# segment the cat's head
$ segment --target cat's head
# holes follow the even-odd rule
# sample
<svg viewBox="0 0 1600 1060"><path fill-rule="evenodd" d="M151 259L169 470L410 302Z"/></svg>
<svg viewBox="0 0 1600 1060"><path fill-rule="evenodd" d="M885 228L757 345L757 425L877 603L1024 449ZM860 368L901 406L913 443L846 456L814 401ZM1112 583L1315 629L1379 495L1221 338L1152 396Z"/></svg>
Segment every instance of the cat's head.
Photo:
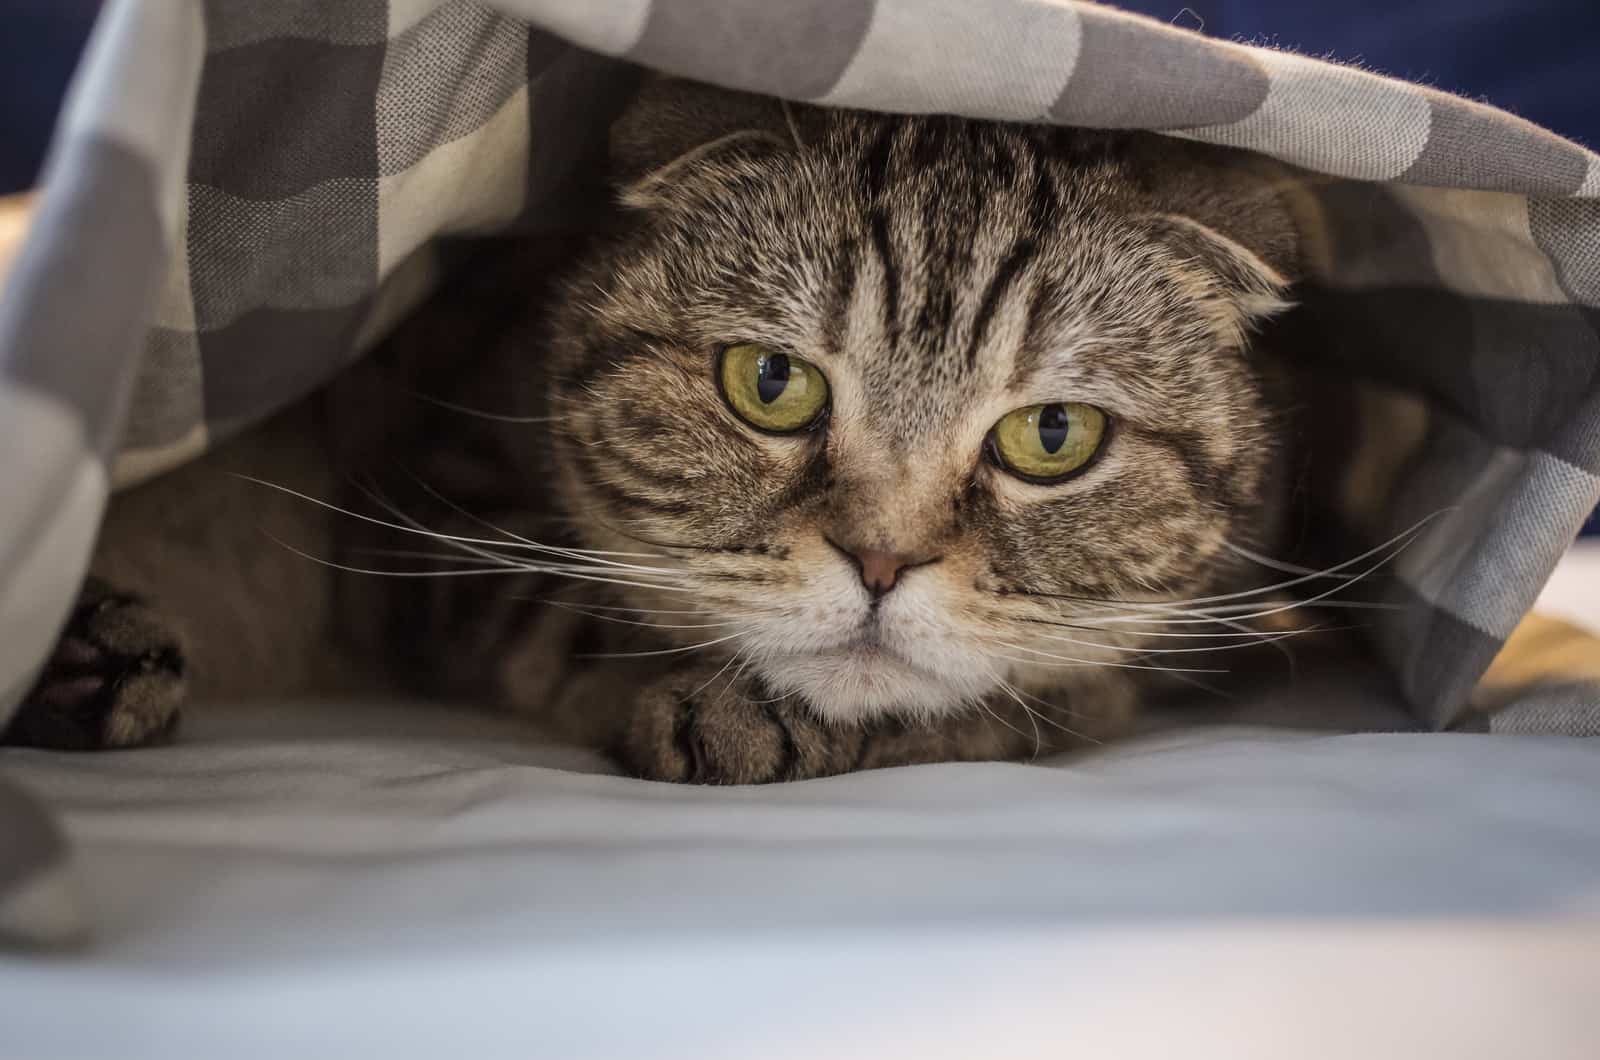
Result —
<svg viewBox="0 0 1600 1060"><path fill-rule="evenodd" d="M685 83L655 82L618 126L613 146L627 230L596 253L565 302L555 357L565 499L593 546L650 556L617 573L623 599L671 637L738 662L778 694L798 692L828 718L946 711L1009 687L1038 692L1162 662L1141 653L1180 627L1151 622L1150 602L1186 600L1225 588L1274 520L1270 470L1282 428L1246 346L1255 324L1281 307L1295 265L1292 227L1273 193L1222 155L1162 138L793 107Z"/></svg>

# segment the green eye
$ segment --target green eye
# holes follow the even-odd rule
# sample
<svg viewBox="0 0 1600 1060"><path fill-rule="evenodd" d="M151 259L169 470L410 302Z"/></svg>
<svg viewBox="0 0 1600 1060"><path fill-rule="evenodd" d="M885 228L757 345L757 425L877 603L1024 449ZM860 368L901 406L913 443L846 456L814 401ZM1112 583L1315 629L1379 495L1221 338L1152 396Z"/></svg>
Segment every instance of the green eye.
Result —
<svg viewBox="0 0 1600 1060"><path fill-rule="evenodd" d="M771 351L753 342L729 346L722 354L718 369L721 390L730 406L742 419L762 430L779 433L797 432L814 422L828 404L828 388L825 378L815 366L802 359Z"/></svg>
<svg viewBox="0 0 1600 1060"><path fill-rule="evenodd" d="M1098 450L1105 434L1107 419L1103 412L1090 405L1068 402L1029 406L1009 413L992 427L991 436L994 452L1002 466L1020 477L1032 480L1058 480L1083 467Z"/></svg>

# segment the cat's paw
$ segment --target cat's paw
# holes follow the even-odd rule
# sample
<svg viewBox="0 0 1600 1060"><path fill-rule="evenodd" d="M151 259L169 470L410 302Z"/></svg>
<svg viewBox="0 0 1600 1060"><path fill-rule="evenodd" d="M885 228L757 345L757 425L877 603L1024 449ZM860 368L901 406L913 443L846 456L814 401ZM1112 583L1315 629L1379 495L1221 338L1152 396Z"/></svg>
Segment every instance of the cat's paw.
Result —
<svg viewBox="0 0 1600 1060"><path fill-rule="evenodd" d="M863 735L857 729L825 725L794 698L775 698L754 681L730 679L712 666L679 671L653 684L641 693L617 754L625 768L646 779L708 784L756 784L818 776L849 770L859 754Z"/></svg>
<svg viewBox="0 0 1600 1060"><path fill-rule="evenodd" d="M87 582L38 683L24 698L0 742L63 750L126 748L163 740L175 730L186 689L185 660L180 638L165 619L140 598L117 591L94 577Z"/></svg>

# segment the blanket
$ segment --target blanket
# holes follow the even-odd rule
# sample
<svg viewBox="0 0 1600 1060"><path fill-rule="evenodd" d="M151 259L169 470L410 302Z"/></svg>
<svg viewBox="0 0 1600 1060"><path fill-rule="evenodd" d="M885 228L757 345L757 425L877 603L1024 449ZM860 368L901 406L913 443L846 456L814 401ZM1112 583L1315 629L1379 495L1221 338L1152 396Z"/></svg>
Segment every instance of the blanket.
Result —
<svg viewBox="0 0 1600 1060"><path fill-rule="evenodd" d="M1405 536L1386 577L1371 644L1417 717L1431 727L1595 732L1600 716L1600 683L1580 676L1561 683L1561 709L1519 710L1516 693L1473 693L1600 494L1600 157L1514 116L1447 94L1283 51L1225 42L1079 0L420 0L111 0L101 17L58 129L32 227L0 302L0 720L30 686L73 599L109 492L174 466L312 389L352 361L434 286L456 235L558 228L589 192L583 172L642 67L821 104L1159 132L1270 155L1303 174L1291 193L1311 272L1285 330L1298 349L1363 388L1350 443L1362 456L1338 494L1353 550Z"/></svg>

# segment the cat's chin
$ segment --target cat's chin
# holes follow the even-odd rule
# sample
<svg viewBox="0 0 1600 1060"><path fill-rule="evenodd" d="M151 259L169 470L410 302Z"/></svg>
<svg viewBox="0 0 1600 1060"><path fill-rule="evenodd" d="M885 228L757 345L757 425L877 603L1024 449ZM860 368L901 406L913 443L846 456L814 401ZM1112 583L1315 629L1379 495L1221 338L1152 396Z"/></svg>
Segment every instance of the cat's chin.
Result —
<svg viewBox="0 0 1600 1060"><path fill-rule="evenodd" d="M907 662L898 655L879 646L859 645L767 660L757 667L766 684L777 692L801 695L824 720L843 723L859 722L889 715L929 718L952 713L992 691L994 682L968 668L952 673L934 673Z"/></svg>

